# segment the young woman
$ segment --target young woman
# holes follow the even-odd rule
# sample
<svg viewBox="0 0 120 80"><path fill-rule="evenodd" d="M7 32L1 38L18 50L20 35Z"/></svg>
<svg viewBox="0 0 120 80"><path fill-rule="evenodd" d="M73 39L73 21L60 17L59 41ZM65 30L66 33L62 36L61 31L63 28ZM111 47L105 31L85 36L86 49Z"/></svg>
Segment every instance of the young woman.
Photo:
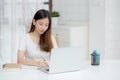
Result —
<svg viewBox="0 0 120 80"><path fill-rule="evenodd" d="M29 33L26 34L20 39L18 53L18 63L22 63L22 64L31 66L44 67L48 67L49 63L49 59L51 50L53 48L57 48L56 40L54 38L51 34L51 18L49 12L46 10L42 9L40 10L39 10L36 12L32 21L31 28L29 32Z"/></svg>

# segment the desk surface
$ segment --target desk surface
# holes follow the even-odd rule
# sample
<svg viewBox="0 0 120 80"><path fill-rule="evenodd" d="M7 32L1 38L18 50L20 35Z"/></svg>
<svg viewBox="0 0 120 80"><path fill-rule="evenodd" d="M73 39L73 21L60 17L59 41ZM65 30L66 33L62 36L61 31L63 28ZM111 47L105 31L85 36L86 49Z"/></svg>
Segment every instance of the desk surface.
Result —
<svg viewBox="0 0 120 80"><path fill-rule="evenodd" d="M55 74L49 75L38 70L32 67L26 66L22 66L24 67L20 70L12 71L2 71L1 69L0 74L0 80L120 80L120 60L104 60L103 62L102 60L99 66L92 66L90 65L86 68L79 71L66 73Z"/></svg>

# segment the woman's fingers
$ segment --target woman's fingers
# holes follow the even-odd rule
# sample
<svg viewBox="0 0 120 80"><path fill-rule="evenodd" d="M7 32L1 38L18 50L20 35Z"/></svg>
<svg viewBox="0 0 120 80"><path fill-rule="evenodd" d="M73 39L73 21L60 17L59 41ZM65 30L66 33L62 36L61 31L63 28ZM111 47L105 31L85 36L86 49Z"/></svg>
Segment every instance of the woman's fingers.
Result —
<svg viewBox="0 0 120 80"><path fill-rule="evenodd" d="M42 67L48 67L48 64L44 61L39 61L39 66Z"/></svg>

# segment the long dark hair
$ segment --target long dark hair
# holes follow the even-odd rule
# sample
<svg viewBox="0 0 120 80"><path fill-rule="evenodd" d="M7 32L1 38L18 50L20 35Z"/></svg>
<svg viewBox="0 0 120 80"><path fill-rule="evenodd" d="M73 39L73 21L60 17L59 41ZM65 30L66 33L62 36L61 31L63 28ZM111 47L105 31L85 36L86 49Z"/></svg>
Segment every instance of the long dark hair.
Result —
<svg viewBox="0 0 120 80"><path fill-rule="evenodd" d="M53 47L51 37L51 18L50 14L47 10L41 9L42 10L38 10L35 14L33 18L35 21L40 20L38 19L48 18L49 20L49 26L47 30L45 30L47 31L43 33L40 37L39 46L40 44L40 49L47 52L50 52ZM33 21L31 24L31 28L29 32L29 33L34 31L35 30L35 26L33 25Z"/></svg>

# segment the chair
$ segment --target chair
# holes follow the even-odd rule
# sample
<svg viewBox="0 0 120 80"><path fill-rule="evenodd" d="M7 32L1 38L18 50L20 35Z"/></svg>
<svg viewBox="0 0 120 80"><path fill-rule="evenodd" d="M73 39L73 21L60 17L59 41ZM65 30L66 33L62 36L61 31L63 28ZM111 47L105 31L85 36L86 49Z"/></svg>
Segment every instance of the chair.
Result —
<svg viewBox="0 0 120 80"><path fill-rule="evenodd" d="M58 48L60 47L59 40L58 34L57 33L55 37Z"/></svg>

